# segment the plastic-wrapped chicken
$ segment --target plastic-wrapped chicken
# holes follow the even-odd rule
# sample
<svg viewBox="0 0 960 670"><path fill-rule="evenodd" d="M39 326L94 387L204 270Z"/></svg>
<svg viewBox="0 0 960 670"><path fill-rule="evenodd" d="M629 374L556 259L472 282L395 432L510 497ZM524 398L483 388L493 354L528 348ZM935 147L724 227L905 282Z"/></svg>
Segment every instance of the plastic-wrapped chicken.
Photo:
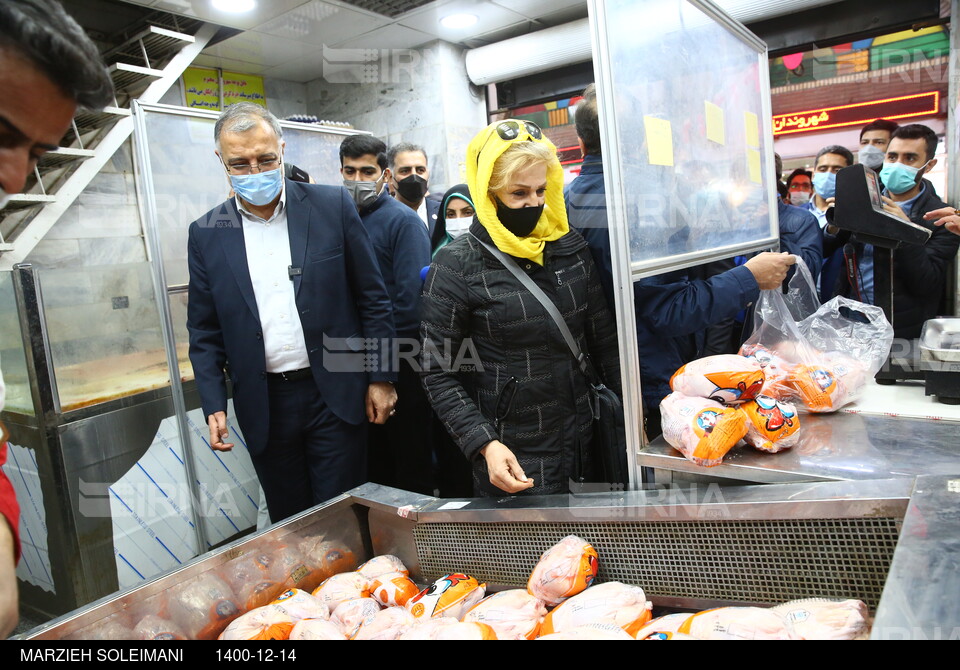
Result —
<svg viewBox="0 0 960 670"><path fill-rule="evenodd" d="M284 590L294 588L311 591L321 583L323 578L323 571L309 561L299 549L298 545L303 541L301 537L291 534L282 540L267 548L272 559L268 569L273 579L282 585Z"/></svg>
<svg viewBox="0 0 960 670"><path fill-rule="evenodd" d="M305 537L297 546L299 550L318 571L317 584L309 587L305 585L300 587L306 590L313 590L321 582L332 575L354 570L356 566L356 559L353 552L344 545L325 540L322 536Z"/></svg>
<svg viewBox="0 0 960 670"><path fill-rule="evenodd" d="M478 582L475 578L462 574L457 573L447 575L437 580L431 585L406 602L407 609L417 618L442 617L449 617L459 620L471 608L484 597L486 585Z"/></svg>
<svg viewBox="0 0 960 670"><path fill-rule="evenodd" d="M549 606L557 605L566 599L581 592L591 585L595 578L599 567L598 554L592 545L577 536L570 535L544 552L528 579L527 589L529 593Z"/></svg>
<svg viewBox="0 0 960 670"><path fill-rule="evenodd" d="M415 625L417 619L403 607L388 607L375 614L371 619L363 624L352 639L357 640L395 640L400 638L402 634Z"/></svg>
<svg viewBox="0 0 960 670"><path fill-rule="evenodd" d="M221 575L236 595L239 605L243 611L248 611L267 605L284 590L283 584L277 581L271 571L270 567L275 558L260 549L252 552L227 562L220 570Z"/></svg>
<svg viewBox="0 0 960 670"><path fill-rule="evenodd" d="M398 557L391 555L382 555L369 560L356 569L361 574L371 581L380 576L389 573L401 573L404 575L409 575L409 571Z"/></svg>
<svg viewBox="0 0 960 670"><path fill-rule="evenodd" d="M464 623L448 617L441 617L419 622L404 632L399 640L497 640L496 632L488 625L475 622Z"/></svg>
<svg viewBox="0 0 960 670"><path fill-rule="evenodd" d="M691 615L680 627L678 632L703 640L782 640L795 639L784 619L770 609L751 607L726 607L708 610Z"/></svg>
<svg viewBox="0 0 960 670"><path fill-rule="evenodd" d="M615 624L633 636L651 619L652 603L647 600L642 588L617 582L606 582L589 588L565 601L547 614L541 627L541 635L548 635L572 630L587 624Z"/></svg>
<svg viewBox="0 0 960 670"><path fill-rule="evenodd" d="M857 600L836 601L827 599L812 598L793 601L773 607L772 611L778 614L787 622L795 636L805 640L844 640L865 639L870 631L868 608L864 602Z"/></svg>
<svg viewBox="0 0 960 670"><path fill-rule="evenodd" d="M381 611L380 603L371 598L359 598L341 603L333 610L330 620L341 627L343 634L348 638L352 638L363 625L371 621L375 615Z"/></svg>
<svg viewBox="0 0 960 670"><path fill-rule="evenodd" d="M339 626L331 621L322 619L304 619L296 623L289 636L289 640L345 640L347 639Z"/></svg>
<svg viewBox="0 0 960 670"><path fill-rule="evenodd" d="M241 614L235 595L226 582L211 572L207 572L194 579L174 587L168 599L168 614L170 619L182 629L189 639L210 640L216 639L227 626L231 622Z"/></svg>
<svg viewBox="0 0 960 670"><path fill-rule="evenodd" d="M421 590L404 572L384 573L371 580L369 589L370 595L378 601L383 607L403 606Z"/></svg>
<svg viewBox="0 0 960 670"><path fill-rule="evenodd" d="M152 614L143 617L133 630L134 639L156 641L167 641L184 640L188 639L185 633L176 624L171 621Z"/></svg>
<svg viewBox="0 0 960 670"><path fill-rule="evenodd" d="M765 378L759 362L741 356L724 354L706 357L693 361L681 367L671 378L670 385L672 390L688 396L710 399L725 405L738 404L754 398L761 391Z"/></svg>
<svg viewBox="0 0 960 670"><path fill-rule="evenodd" d="M760 393L784 400L793 396L793 390L785 384L795 366L777 353L757 343L746 343L741 346L739 353L748 359L756 361L764 372L764 384Z"/></svg>
<svg viewBox="0 0 960 670"><path fill-rule="evenodd" d="M117 641L137 639L124 613L118 613L69 635L65 636L65 640Z"/></svg>
<svg viewBox="0 0 960 670"><path fill-rule="evenodd" d="M587 624L562 632L543 635L536 639L543 640L635 640L632 636L620 627L614 624L607 624L599 623L597 624Z"/></svg>
<svg viewBox="0 0 960 670"><path fill-rule="evenodd" d="M673 639L674 634L677 634L683 623L693 614L689 613L676 613L662 616L652 620L647 623L635 634L636 640L657 639Z"/></svg>
<svg viewBox="0 0 960 670"><path fill-rule="evenodd" d="M795 407L789 403L781 402L770 396L760 395L754 400L743 404L739 407L747 416L747 433L743 439L756 449L770 453L775 453L791 447L799 442L800 420Z"/></svg>
<svg viewBox="0 0 960 670"><path fill-rule="evenodd" d="M217 639L228 641L245 641L284 640L288 639L298 620L293 617L281 607L276 605L269 605L249 611L232 621Z"/></svg>
<svg viewBox="0 0 960 670"><path fill-rule="evenodd" d="M523 589L514 589L499 592L486 597L469 610L463 617L463 622L475 622L487 624L495 630L499 640L534 640L539 633L543 618L547 613L544 603Z"/></svg>
<svg viewBox="0 0 960 670"><path fill-rule="evenodd" d="M308 592L297 589L290 589L283 593L271 603L286 612L296 620L309 619L330 619L330 610L328 605Z"/></svg>
<svg viewBox="0 0 960 670"><path fill-rule="evenodd" d="M664 439L689 460L704 467L711 467L720 464L723 458L747 433L747 416L737 408L725 407L715 401L687 396L674 392L661 401L661 422Z"/></svg>
<svg viewBox="0 0 960 670"><path fill-rule="evenodd" d="M349 572L331 576L320 585L312 594L329 607L332 612L340 603L350 600L369 597L369 583L364 576L356 572Z"/></svg>

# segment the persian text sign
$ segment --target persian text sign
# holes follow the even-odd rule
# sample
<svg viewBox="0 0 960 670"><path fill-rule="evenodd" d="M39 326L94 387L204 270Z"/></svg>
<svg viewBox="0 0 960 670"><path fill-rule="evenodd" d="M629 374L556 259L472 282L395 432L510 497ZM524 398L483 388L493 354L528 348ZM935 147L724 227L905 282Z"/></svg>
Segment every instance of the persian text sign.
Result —
<svg viewBox="0 0 960 670"><path fill-rule="evenodd" d="M782 114L773 116L773 131L775 136L857 125L864 125L876 119L896 119L938 114L939 110L939 91L833 107Z"/></svg>

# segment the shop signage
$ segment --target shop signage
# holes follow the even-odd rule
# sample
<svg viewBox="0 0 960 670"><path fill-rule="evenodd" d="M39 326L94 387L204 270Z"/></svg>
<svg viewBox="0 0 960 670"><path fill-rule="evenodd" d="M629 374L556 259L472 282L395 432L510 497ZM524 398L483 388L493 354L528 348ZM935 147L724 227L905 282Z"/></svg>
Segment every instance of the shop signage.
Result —
<svg viewBox="0 0 960 670"><path fill-rule="evenodd" d="M939 110L939 91L930 92L834 107L803 111L773 116L773 132L775 136L857 125L864 125L878 118L895 119L938 114Z"/></svg>

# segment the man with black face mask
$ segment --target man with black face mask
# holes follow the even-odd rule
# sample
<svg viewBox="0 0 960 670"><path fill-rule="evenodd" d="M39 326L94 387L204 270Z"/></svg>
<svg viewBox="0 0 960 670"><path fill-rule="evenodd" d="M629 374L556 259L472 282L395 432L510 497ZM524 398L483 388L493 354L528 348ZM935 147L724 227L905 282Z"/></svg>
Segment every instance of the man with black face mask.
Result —
<svg viewBox="0 0 960 670"><path fill-rule="evenodd" d="M390 174L390 191L395 194L396 199L416 212L427 228L429 235L433 235L435 223L439 212L440 203L427 197L428 183L430 175L426 153L421 146L407 142L403 142L390 148L387 157Z"/></svg>
<svg viewBox="0 0 960 670"><path fill-rule="evenodd" d="M371 426L368 455L368 468L371 481L418 493L432 494L434 489L430 438L431 410L421 385L418 371L412 367L411 360L418 351L420 321L419 300L422 284L419 272L431 262L431 243L426 228L414 210L405 206L390 196L387 183L391 178L391 171L387 166L386 144L370 135L352 135L342 141L339 152L344 186L354 199L364 226L372 241L383 278L392 303L397 336L389 365L399 365L396 414L383 426Z"/></svg>

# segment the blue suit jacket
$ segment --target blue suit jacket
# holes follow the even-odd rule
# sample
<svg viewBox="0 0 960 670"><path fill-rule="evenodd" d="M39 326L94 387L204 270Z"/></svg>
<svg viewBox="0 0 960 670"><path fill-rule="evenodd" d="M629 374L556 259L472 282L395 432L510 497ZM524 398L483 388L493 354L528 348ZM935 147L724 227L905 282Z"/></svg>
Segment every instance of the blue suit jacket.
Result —
<svg viewBox="0 0 960 670"><path fill-rule="evenodd" d="M364 354L379 353L378 345L394 336L392 309L369 238L351 198L343 188L285 181L292 266L303 271L292 277L296 301L315 382L327 405L342 420L357 425L365 421L365 394L370 382L396 380L396 373L383 371ZM188 258L190 273L187 327L190 341L190 357L205 417L226 409L227 393L223 369L229 369L237 418L251 453L260 454L267 446L269 415L265 354L260 319L249 273L241 220L234 199L230 199L191 224L189 229Z"/></svg>
<svg viewBox="0 0 960 670"><path fill-rule="evenodd" d="M428 197L426 199L428 237L432 238L435 228L438 215L440 209L441 203Z"/></svg>

